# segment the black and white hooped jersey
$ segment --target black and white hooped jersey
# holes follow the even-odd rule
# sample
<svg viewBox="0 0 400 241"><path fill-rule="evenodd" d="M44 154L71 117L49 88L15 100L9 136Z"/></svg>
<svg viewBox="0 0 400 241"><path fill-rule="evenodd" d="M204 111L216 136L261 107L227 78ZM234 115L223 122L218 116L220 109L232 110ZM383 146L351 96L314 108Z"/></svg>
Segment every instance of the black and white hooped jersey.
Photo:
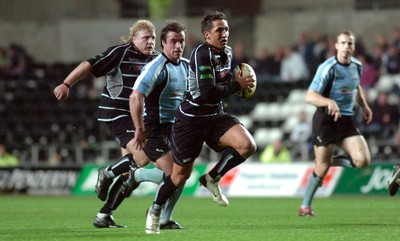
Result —
<svg viewBox="0 0 400 241"><path fill-rule="evenodd" d="M180 108L182 114L189 117L203 117L214 116L222 110L222 99L241 89L239 83L233 80L233 76L230 70L231 68L232 52L231 48L227 46L223 49L216 48L206 43L203 43L193 50L190 58L189 75L187 86L187 93L185 99Z"/></svg>
<svg viewBox="0 0 400 241"><path fill-rule="evenodd" d="M129 106L129 97L132 91L132 88L144 65L152 60L160 54L155 50L151 56L144 55L139 51L136 48L132 43L128 43L111 47L102 53L92 58L87 60L91 64L93 75L97 77L104 76L106 77L106 85L102 92L99 107L99 113L98 120L106 122L112 121L122 117L130 117Z"/></svg>

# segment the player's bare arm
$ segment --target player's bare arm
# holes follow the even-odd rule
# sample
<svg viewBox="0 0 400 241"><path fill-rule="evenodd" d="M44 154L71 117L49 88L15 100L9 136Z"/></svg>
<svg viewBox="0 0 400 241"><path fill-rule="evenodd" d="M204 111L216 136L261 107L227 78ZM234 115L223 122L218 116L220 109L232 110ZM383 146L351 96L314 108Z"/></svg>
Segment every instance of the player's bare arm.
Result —
<svg viewBox="0 0 400 241"><path fill-rule="evenodd" d="M369 106L367 100L366 100L361 87L362 86L358 86L357 91L356 99L358 104L362 107L363 115L365 122L368 124L372 121L373 115L372 111Z"/></svg>
<svg viewBox="0 0 400 241"><path fill-rule="evenodd" d="M65 100L68 98L69 94L69 88L75 84L77 82L82 79L88 74L90 73L91 69L91 64L87 61L83 61L67 76L63 82L55 88L53 92L55 96L58 100Z"/></svg>
<svg viewBox="0 0 400 241"><path fill-rule="evenodd" d="M339 108L335 100L333 100L329 98L324 97L316 91L308 89L305 100L308 103L317 107L322 107L326 106L327 108L327 114L335 117L334 120L337 121L341 116Z"/></svg>
<svg viewBox="0 0 400 241"><path fill-rule="evenodd" d="M144 98L143 94L136 90L133 90L130 96L129 101L129 105L132 119L135 126L135 128L134 147L139 150L141 150L144 148L146 141L147 138L145 132L145 128L143 119L144 103Z"/></svg>

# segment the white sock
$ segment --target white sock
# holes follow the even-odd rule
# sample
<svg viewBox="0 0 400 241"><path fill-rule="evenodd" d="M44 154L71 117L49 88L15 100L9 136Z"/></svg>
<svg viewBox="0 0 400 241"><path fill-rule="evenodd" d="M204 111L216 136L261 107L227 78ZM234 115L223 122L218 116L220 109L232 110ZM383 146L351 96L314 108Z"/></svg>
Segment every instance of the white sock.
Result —
<svg viewBox="0 0 400 241"><path fill-rule="evenodd" d="M103 213L97 213L96 217L97 216L99 218L103 218L111 215Z"/></svg>

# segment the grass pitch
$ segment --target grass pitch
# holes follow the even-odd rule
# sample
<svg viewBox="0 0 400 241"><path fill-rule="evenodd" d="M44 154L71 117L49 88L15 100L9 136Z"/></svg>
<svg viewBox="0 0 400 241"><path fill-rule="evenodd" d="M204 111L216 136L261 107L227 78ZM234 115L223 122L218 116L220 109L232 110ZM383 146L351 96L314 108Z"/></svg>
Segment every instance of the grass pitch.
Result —
<svg viewBox="0 0 400 241"><path fill-rule="evenodd" d="M210 198L198 198L182 197L175 211L174 219L187 229L181 230L175 230L161 231L161 235L148 235L144 233L145 217L145 211L150 205L153 199L132 197L125 200L114 215L117 223L127 225L127 228L109 229L98 229L93 227L92 222L95 215L103 203L94 197L51 197L13 196L0 196L0 240L15 240L22 241L35 240L39 241L88 240L104 241L143 240L193 241L202 240L206 241L267 240L322 240L326 241L337 240L398 240L400 233L400 201L398 197L382 197L370 196L318 198L314 200L314 209L318 217L298 217L297 211L302 199L294 198L230 198L230 206L226 208L217 206Z"/></svg>

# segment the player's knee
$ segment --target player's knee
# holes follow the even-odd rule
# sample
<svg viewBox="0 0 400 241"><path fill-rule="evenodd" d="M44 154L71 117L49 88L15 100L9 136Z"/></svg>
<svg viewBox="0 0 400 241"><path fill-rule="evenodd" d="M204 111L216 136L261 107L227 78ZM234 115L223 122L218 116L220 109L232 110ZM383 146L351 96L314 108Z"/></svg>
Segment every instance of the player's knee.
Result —
<svg viewBox="0 0 400 241"><path fill-rule="evenodd" d="M356 155L351 157L352 160L354 165L356 168L360 168L367 167L369 164L370 166L371 158L369 153L360 152Z"/></svg>
<svg viewBox="0 0 400 241"><path fill-rule="evenodd" d="M143 167L147 166L150 162L149 158L148 158L144 152L145 151L139 151L134 148L130 142L127 146L127 150L131 153L133 158L132 163L133 163L141 167Z"/></svg>
<svg viewBox="0 0 400 241"><path fill-rule="evenodd" d="M189 174L176 174L171 176L171 179L175 186L180 187L184 185L185 185L186 181L190 176L190 172Z"/></svg>
<svg viewBox="0 0 400 241"><path fill-rule="evenodd" d="M242 146L241 151L239 151L242 157L247 158L255 153L257 149L257 146L254 140L252 139L247 139L247 140L242 142Z"/></svg>
<svg viewBox="0 0 400 241"><path fill-rule="evenodd" d="M138 158L136 159L135 157L135 161L136 165L141 166L139 167L144 167L148 165L150 162L147 158Z"/></svg>
<svg viewBox="0 0 400 241"><path fill-rule="evenodd" d="M353 159L353 163L356 168L363 168L369 166L371 161L369 157L365 157L363 158Z"/></svg>

